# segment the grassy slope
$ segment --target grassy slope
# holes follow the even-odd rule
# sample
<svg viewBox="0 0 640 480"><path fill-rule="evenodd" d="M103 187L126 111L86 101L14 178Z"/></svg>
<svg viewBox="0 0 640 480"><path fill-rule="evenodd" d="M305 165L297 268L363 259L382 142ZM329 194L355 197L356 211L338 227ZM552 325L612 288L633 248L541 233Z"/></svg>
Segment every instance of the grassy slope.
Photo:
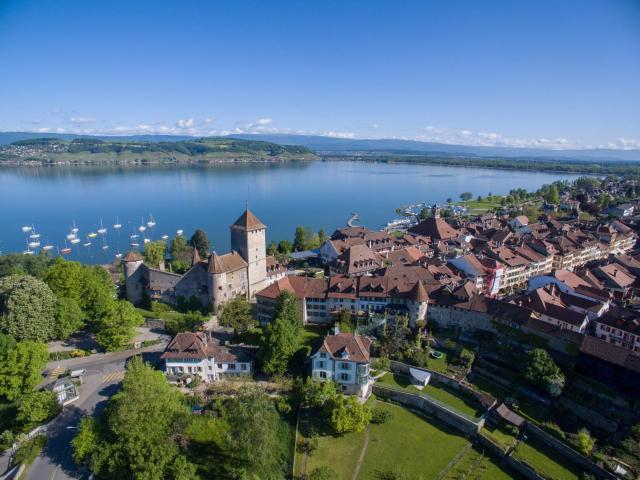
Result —
<svg viewBox="0 0 640 480"><path fill-rule="evenodd" d="M563 460L556 452L540 442L530 439L525 442L520 442L514 452L516 457L523 460L536 470L548 478L552 478L556 480L576 480L581 478L581 472L574 466Z"/></svg>

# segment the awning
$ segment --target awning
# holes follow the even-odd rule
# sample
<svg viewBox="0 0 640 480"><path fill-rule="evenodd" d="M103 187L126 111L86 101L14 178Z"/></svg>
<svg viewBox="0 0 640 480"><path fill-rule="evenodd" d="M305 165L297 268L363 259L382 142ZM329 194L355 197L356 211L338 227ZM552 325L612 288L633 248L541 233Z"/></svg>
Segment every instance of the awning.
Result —
<svg viewBox="0 0 640 480"><path fill-rule="evenodd" d="M410 368L410 373L413 379L415 379L419 385L424 386L428 384L432 374L426 371L414 368Z"/></svg>

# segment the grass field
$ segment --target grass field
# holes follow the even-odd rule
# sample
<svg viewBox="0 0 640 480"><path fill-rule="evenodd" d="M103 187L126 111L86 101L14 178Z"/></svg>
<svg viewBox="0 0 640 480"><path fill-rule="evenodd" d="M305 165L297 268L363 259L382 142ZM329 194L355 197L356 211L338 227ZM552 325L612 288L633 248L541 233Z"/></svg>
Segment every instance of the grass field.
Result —
<svg viewBox="0 0 640 480"><path fill-rule="evenodd" d="M480 201L475 200L471 200L467 202L456 202L456 205L464 206L465 204L468 208L470 213L483 213L490 209L499 208L502 197L494 196L491 201L484 198Z"/></svg>
<svg viewBox="0 0 640 480"><path fill-rule="evenodd" d="M493 459L482 452L475 448L470 448L463 456L447 473L442 480L460 480L464 479L485 480L504 480L520 478L517 473L510 470L506 470L502 467Z"/></svg>
<svg viewBox="0 0 640 480"><path fill-rule="evenodd" d="M491 425L485 425L481 431L481 433L494 442L503 447L504 451L505 450L512 447L517 443L517 438L502 427L498 427Z"/></svg>
<svg viewBox="0 0 640 480"><path fill-rule="evenodd" d="M436 387L432 385L428 385L421 390L412 385L410 378L404 375L396 374L389 372L382 377L378 382L392 388L396 388L416 394L425 394L430 397L443 403L455 410L466 415L474 417L479 417L483 412L480 404L474 399L452 389L441 386Z"/></svg>
<svg viewBox="0 0 640 480"><path fill-rule="evenodd" d="M576 480L582 478L582 472L573 465L567 462L552 449L542 443L529 438L526 442L520 442L516 448L514 453L517 458L526 462L535 470L547 478L551 478L555 480Z"/></svg>

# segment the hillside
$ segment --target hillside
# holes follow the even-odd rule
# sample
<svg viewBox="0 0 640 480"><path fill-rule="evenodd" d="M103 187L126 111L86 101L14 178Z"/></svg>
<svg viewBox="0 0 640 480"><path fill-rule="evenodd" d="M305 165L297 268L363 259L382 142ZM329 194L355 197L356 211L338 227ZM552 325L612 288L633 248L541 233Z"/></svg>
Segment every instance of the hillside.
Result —
<svg viewBox="0 0 640 480"><path fill-rule="evenodd" d="M30 138L15 141L8 145L0 146L0 163L9 164L168 164L196 164L244 162L276 162L306 160L313 160L317 158L307 147L277 144L263 141L238 139L226 137L213 137L175 141L151 141L112 139L103 139L92 137L65 139L47 137L49 138Z"/></svg>

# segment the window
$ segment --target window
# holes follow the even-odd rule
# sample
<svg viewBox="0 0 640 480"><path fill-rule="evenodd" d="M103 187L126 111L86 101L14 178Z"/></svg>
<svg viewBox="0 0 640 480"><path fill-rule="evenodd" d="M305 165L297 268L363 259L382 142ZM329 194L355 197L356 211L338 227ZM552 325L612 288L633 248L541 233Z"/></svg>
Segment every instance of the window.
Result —
<svg viewBox="0 0 640 480"><path fill-rule="evenodd" d="M223 364L222 363L218 363L217 366L218 369L222 369L223 368Z"/></svg>
<svg viewBox="0 0 640 480"><path fill-rule="evenodd" d="M327 354L325 353L320 353L320 358L326 358L327 356Z"/></svg>
<svg viewBox="0 0 640 480"><path fill-rule="evenodd" d="M247 364L243 363L241 365L241 370L247 370Z"/></svg>
<svg viewBox="0 0 640 480"><path fill-rule="evenodd" d="M349 370L350 368L350 367L349 363L345 362L341 362L340 367L343 370Z"/></svg>
<svg viewBox="0 0 640 480"><path fill-rule="evenodd" d="M317 364L317 368L322 369L326 368L325 367L325 362L323 361L318 361Z"/></svg>
<svg viewBox="0 0 640 480"><path fill-rule="evenodd" d="M319 377L322 379L326 379L327 377L327 373L324 371L320 371L319 373Z"/></svg>
<svg viewBox="0 0 640 480"><path fill-rule="evenodd" d="M236 368L236 364L232 363L228 364L228 369L231 370L235 370Z"/></svg>
<svg viewBox="0 0 640 480"><path fill-rule="evenodd" d="M347 381L349 380L349 375L345 373L341 373L340 376L340 380Z"/></svg>

